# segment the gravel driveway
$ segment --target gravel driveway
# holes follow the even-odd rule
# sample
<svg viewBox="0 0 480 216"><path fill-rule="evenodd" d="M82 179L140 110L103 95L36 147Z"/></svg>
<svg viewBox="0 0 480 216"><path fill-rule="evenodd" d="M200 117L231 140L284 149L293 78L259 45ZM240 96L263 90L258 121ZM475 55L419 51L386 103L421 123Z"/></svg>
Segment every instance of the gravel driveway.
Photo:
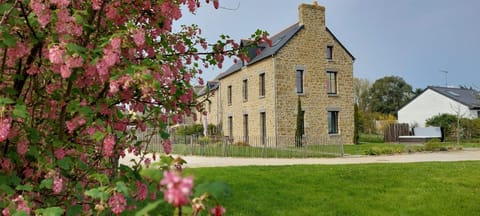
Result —
<svg viewBox="0 0 480 216"><path fill-rule="evenodd" d="M378 163L400 163L423 162L427 162L470 161L476 161L480 160L480 149L465 149L461 151L441 152L431 152L393 155L371 156L348 156L340 158L295 158L291 159L287 158L244 158L222 157L211 157L189 156L180 156L187 161L186 167L214 167L237 166L266 166L285 165L308 164L355 164ZM131 164L130 159L135 158L133 155L128 155L124 158L120 159L120 163L127 165Z"/></svg>

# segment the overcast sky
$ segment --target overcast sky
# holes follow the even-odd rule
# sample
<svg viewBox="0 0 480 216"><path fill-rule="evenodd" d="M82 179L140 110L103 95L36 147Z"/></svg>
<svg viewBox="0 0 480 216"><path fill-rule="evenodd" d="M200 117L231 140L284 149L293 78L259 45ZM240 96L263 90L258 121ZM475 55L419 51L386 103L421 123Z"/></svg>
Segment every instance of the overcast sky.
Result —
<svg viewBox="0 0 480 216"><path fill-rule="evenodd" d="M326 24L343 44L356 58L354 65L354 76L374 81L385 76L393 75L402 77L415 88L424 88L430 85L445 86L445 75L444 71L448 71L447 78L449 86L465 85L480 88L479 64L480 60L480 0L322 0L317 2L326 7ZM222 9L214 10L212 5L203 5L196 15L185 13L180 22L184 24L195 23L202 27L203 36L210 40L215 40L219 34L227 34L236 39L248 38L257 29L265 29L272 35L298 21L298 5L302 3L312 4L314 1L292 0L220 0L220 6L236 10ZM208 80L212 79L220 72L227 69L230 65L226 64L222 70L216 69L210 69L202 76Z"/></svg>

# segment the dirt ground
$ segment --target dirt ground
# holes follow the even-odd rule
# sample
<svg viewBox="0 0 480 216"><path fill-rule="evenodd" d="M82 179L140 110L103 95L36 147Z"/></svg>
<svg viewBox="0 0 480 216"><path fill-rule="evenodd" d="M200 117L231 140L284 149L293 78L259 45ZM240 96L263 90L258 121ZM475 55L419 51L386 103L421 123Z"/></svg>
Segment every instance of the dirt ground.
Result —
<svg viewBox="0 0 480 216"><path fill-rule="evenodd" d="M476 161L480 160L480 149L465 149L460 151L440 152L430 152L406 154L387 155L375 156L350 156L335 158L254 158L244 158L222 157L211 157L189 156L179 156L187 161L186 167L214 167L237 166L268 166L285 165L308 164L323 164L327 165L340 164L355 164L378 163L401 163L424 162L436 162L465 161ZM130 159L135 159L135 155L127 154L125 158L120 159L120 164L131 165Z"/></svg>

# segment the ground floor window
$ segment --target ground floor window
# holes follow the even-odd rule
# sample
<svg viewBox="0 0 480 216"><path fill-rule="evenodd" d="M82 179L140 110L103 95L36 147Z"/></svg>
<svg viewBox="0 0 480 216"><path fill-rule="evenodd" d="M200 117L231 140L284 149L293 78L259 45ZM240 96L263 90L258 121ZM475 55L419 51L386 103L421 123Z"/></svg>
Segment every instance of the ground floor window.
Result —
<svg viewBox="0 0 480 216"><path fill-rule="evenodd" d="M233 136L233 118L234 117L230 116L228 118L228 129L229 129L228 133L230 138L234 137Z"/></svg>
<svg viewBox="0 0 480 216"><path fill-rule="evenodd" d="M338 111L328 111L328 133L331 134L338 134Z"/></svg>

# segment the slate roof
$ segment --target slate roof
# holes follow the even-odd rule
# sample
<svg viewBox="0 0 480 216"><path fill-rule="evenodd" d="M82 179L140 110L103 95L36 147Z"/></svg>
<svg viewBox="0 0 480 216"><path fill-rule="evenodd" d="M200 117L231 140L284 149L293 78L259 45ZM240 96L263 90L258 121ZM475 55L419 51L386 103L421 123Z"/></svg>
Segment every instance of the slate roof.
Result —
<svg viewBox="0 0 480 216"><path fill-rule="evenodd" d="M261 44L257 46L253 46L248 50L248 54L250 58L250 61L247 65L253 64L266 58L278 53L300 30L304 28L304 26L297 22L280 32L271 37L272 42L272 46L270 46L266 43ZM220 73L214 80L219 80L232 74L240 70L244 65L243 61L239 61L233 65L224 72ZM353 60L355 60L354 56L349 52L330 30L326 27L326 31L333 37L335 41L339 43L342 48L346 51ZM248 46L250 41L246 40L242 40L241 46ZM258 48L262 49L260 55L255 55Z"/></svg>
<svg viewBox="0 0 480 216"><path fill-rule="evenodd" d="M471 109L480 109L480 95L478 91L470 89L456 88L438 87L430 86L426 89L430 89L449 98L467 106Z"/></svg>
<svg viewBox="0 0 480 216"><path fill-rule="evenodd" d="M219 82L217 81L208 81L206 86L203 86L203 88L197 92L198 97L199 96L202 96L209 92L212 92L219 88Z"/></svg>

